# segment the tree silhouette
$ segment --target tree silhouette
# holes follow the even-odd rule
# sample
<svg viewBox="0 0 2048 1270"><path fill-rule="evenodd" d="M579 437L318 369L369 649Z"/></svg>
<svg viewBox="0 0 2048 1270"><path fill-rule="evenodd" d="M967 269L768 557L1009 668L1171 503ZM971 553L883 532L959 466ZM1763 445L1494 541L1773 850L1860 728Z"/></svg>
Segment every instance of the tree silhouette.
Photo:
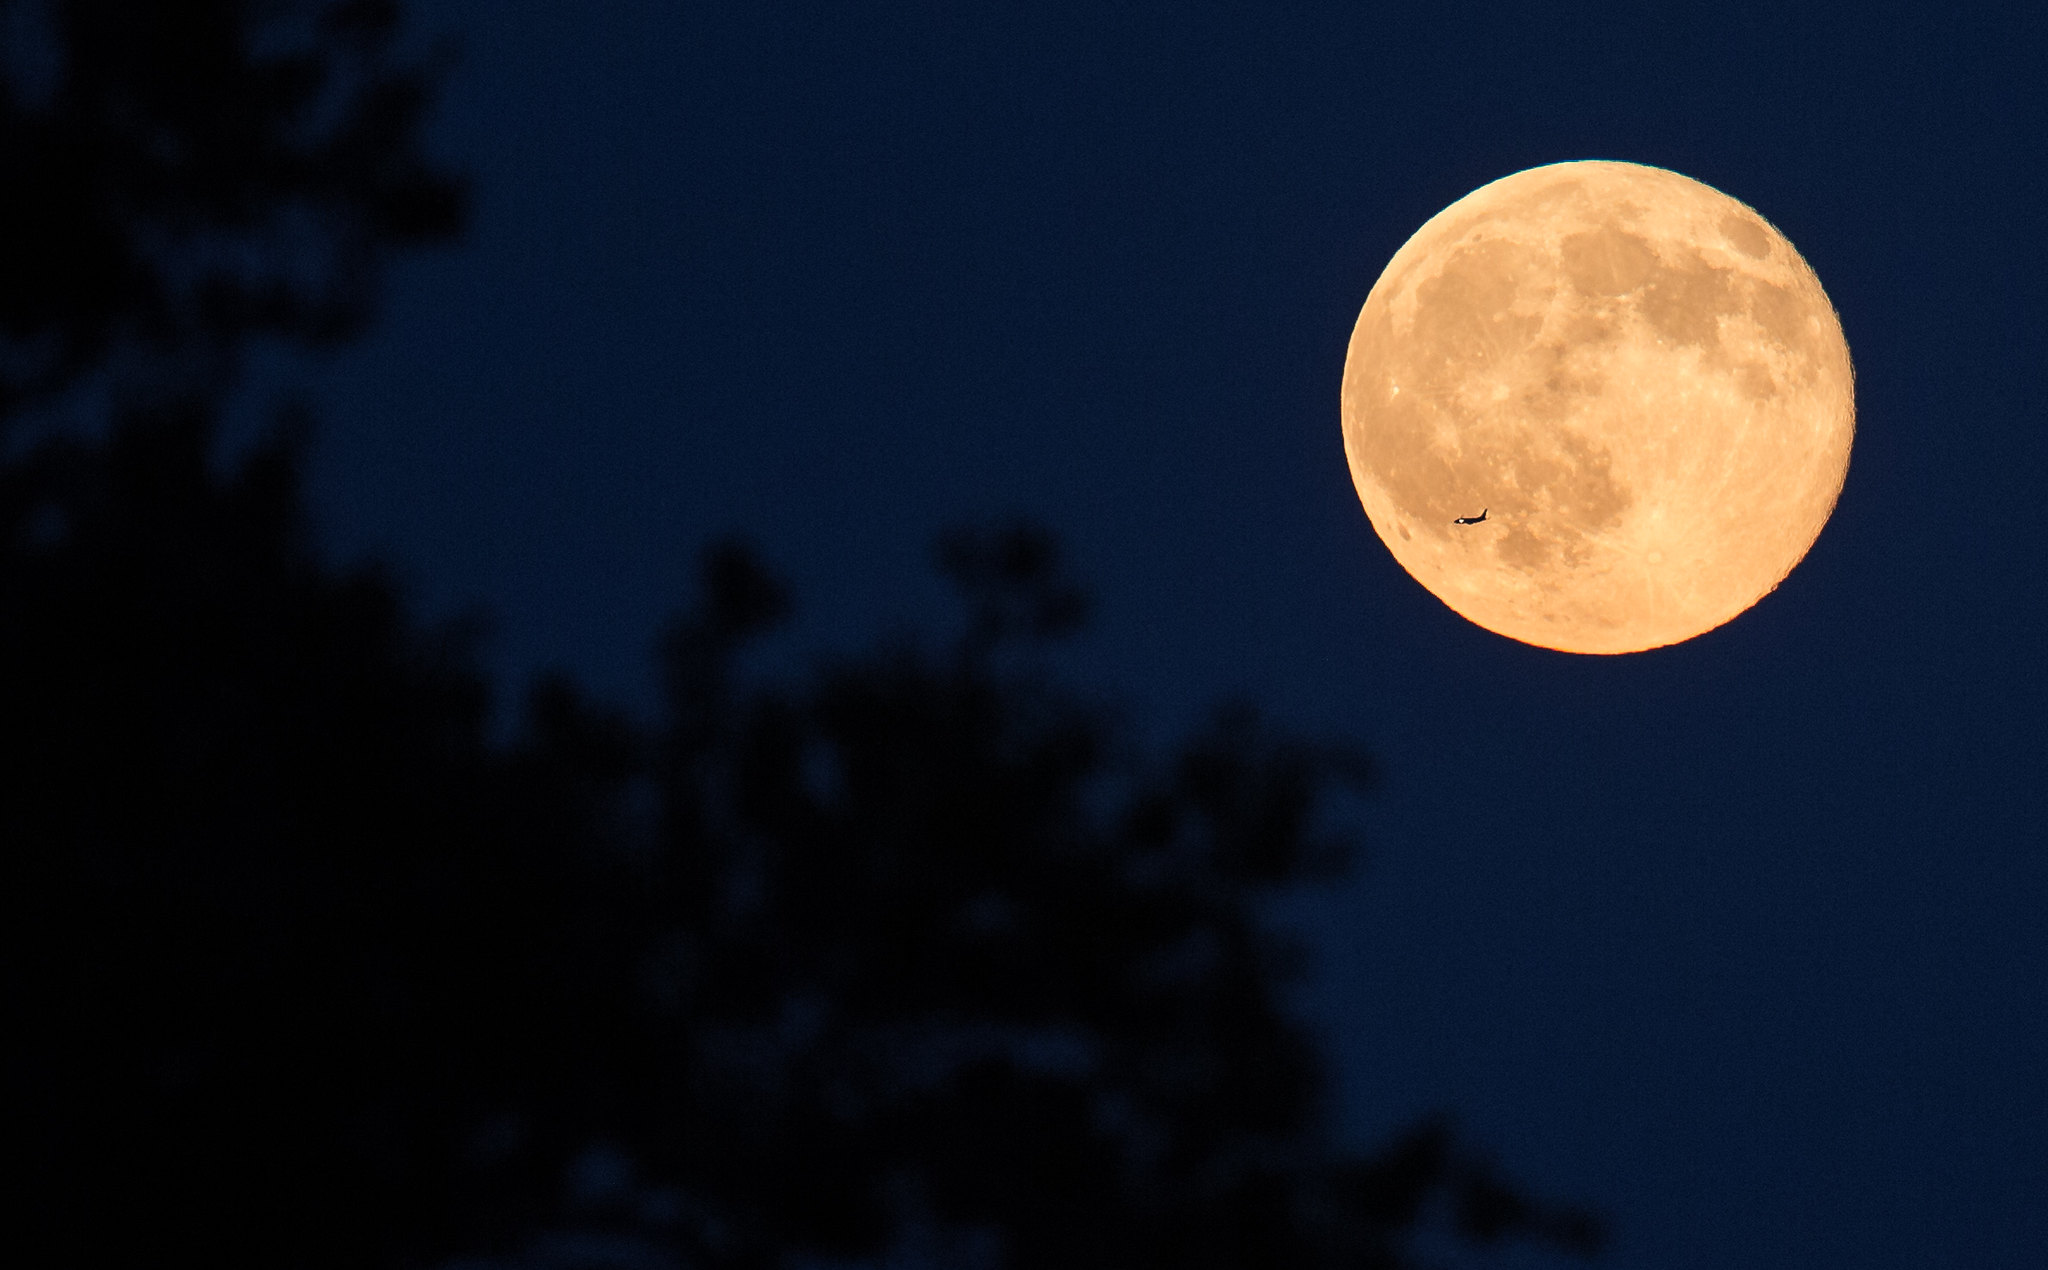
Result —
<svg viewBox="0 0 2048 1270"><path fill-rule="evenodd" d="M0 94L0 164L12 191L0 206L0 414L8 420L97 372L129 389L218 390L250 336L267 335L315 345L333 344L360 331L373 309L376 265L390 249L449 237L462 223L462 186L421 157L415 137L433 77L395 54L398 8L391 0L177 0L0 0L6 92Z"/></svg>
<svg viewBox="0 0 2048 1270"><path fill-rule="evenodd" d="M94 1264L150 1264L181 1252L224 1264L381 1264L398 1250L452 1247L462 1226L455 1144L508 1084L544 1083L548 1048L534 1037L562 1020L546 993L572 993L577 951L546 946L574 929L555 908L576 890L553 875L579 863L569 835L578 766L604 758L598 739L561 735L540 755L495 756L482 744L482 686L403 624L389 586L370 576L329 577L300 550L287 455L272 449L223 484L208 472L203 415L123 421L104 450L53 446L10 474L2 511L11 545L0 573L0 694L9 756L0 827L13 867L8 893L13 1138L34 1162L25 1209L48 1242ZM54 505L67 526L53 543L24 538L23 527ZM546 783L516 778L539 765Z"/></svg>
<svg viewBox="0 0 2048 1270"><path fill-rule="evenodd" d="M11 430L77 386L105 381L94 429L45 431L0 460L0 841L7 845L7 1127L23 1161L17 1241L39 1264L420 1267L464 1257L565 1265L643 1254L690 1266L789 1268L827 1260L997 1267L1408 1266L1420 1230L1595 1249L1593 1219L1522 1195L1431 1120L1369 1158L1345 1152L1322 1131L1324 1076L1310 1033L1280 1005L1299 952L1257 918L1263 897L1341 873L1349 848L1325 817L1328 793L1367 774L1357 754L1276 734L1239 708L1155 763L1121 742L1112 718L1056 682L1035 650L1076 627L1086 607L1045 534L1014 526L951 535L938 552L965 610L950 644L890 644L781 682L748 674L746 652L787 617L785 589L738 543L706 552L700 601L659 642L666 687L660 718L643 725L593 705L559 678L532 688L516 744L489 741L487 692L462 631L420 628L377 571L332 569L313 553L296 477L303 425L286 426L224 473L213 452L220 395L251 338L341 339L366 318L383 253L452 230L460 186L419 159L414 133L431 76L395 60L392 5L0 0L12 31L1 155L15 184L0 417Z"/></svg>
<svg viewBox="0 0 2048 1270"><path fill-rule="evenodd" d="M707 557L704 608L666 641L670 714L655 766L665 817L651 857L650 931L664 932L655 1102L673 1111L617 1124L612 1139L711 1214L688 1233L699 1260L771 1266L793 1247L853 1259L907 1242L942 1263L1059 1267L1395 1266L1433 1198L1451 1201L1455 1229L1481 1242L1515 1233L1590 1251L1598 1231L1586 1215L1534 1205L1456 1149L1443 1123L1429 1122L1375 1160L1346 1157L1321 1134L1322 1069L1306 1032L1277 999L1299 956L1255 916L1262 895L1341 872L1349 850L1317 814L1329 784L1364 777L1357 754L1269 734L1246 709L1227 710L1156 771L1115 752L1110 723L1036 670L1025 646L1071 627L1081 608L1045 535L1016 527L952 537L940 556L967 601L968 621L949 655L898 646L824 669L812 683L735 691L733 654L783 612L781 592L745 551L728 545Z"/></svg>

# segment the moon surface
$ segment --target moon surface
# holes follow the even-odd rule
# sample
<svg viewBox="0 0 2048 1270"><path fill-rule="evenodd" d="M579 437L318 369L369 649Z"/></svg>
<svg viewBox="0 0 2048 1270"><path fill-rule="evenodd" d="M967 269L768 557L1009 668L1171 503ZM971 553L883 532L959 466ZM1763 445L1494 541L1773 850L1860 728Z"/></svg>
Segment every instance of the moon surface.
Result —
<svg viewBox="0 0 2048 1270"><path fill-rule="evenodd" d="M1672 171L1621 162L1579 161L1528 169L1481 187L1430 219L1394 256L1368 296L1350 341L1342 389L1343 436L1354 484L1375 531L1407 572L1458 613L1488 630L1538 646L1578 653L1619 654L1679 643L1730 621L1776 587L1803 557L1830 515L1845 478L1854 429L1853 370L1838 318L1813 271L1774 226L1736 199Z"/></svg>

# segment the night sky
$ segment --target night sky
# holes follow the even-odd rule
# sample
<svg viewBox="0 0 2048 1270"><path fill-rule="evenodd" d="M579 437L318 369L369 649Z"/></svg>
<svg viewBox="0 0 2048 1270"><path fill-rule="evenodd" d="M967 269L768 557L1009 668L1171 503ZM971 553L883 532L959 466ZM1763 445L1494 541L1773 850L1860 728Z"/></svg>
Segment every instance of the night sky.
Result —
<svg viewBox="0 0 2048 1270"><path fill-rule="evenodd" d="M1288 727L1365 741L1385 779L1360 812L1368 853L1358 880L1291 911L1313 933L1317 967L1303 999L1337 1059L1343 1134L1364 1143L1439 1105L1535 1190L1594 1203L1616 1220L1615 1268L2048 1266L2048 851L2043 838L2044 282L2048 52L2041 7L1717 6L1686 18L1649 3L1601 14L1200 5L414 2L414 29L459 40L433 150L476 178L476 219L462 245L397 270L382 325L338 361L278 373L313 386L325 420L312 477L324 534L338 556L388 555L428 616L489 608L488 662L508 685L556 664L621 706L651 708L651 643L711 534L744 531L793 579L800 608L790 657L945 622L928 546L942 526L1021 513L1058 532L1099 608L1062 666L1156 743L1239 694ZM1528 166L1586 157L1671 167L1757 207L1805 254L1839 310L1858 373L1858 436L1840 506L1803 564L1752 612L1684 646L1620 658L1574 657L1517 644L1464 622L1405 575L1376 539L1350 486L1338 423L1339 377L1352 322L1386 259L1430 216L1477 186Z"/></svg>

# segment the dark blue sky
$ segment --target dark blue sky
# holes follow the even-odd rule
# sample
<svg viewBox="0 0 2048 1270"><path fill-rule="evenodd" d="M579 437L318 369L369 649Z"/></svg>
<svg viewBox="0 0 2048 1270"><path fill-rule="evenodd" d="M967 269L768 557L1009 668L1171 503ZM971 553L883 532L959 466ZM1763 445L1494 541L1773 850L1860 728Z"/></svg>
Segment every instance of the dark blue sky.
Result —
<svg viewBox="0 0 2048 1270"><path fill-rule="evenodd" d="M711 533L748 531L798 584L801 646L842 648L946 613L926 566L932 532L957 521L1021 511L1061 532L1100 607L1068 665L1158 736L1239 692L1292 726L1362 738L1384 763L1362 879L1302 909L1320 953L1308 1003L1339 1059L1346 1132L1365 1140L1441 1104L1530 1183L1601 1204L1618 1220L1617 1268L2048 1266L2048 844L2043 841L2043 323L2048 55L2041 11L1862 5L1504 11L1204 4L814 5L415 0L415 25L463 44L434 132L438 153L475 173L478 216L462 247L400 269L374 337L316 375L327 421L313 477L325 529L342 553L387 552L434 615L482 602L497 615L490 661L509 677L558 663L616 702L646 705L654 629L686 596L697 546ZM1515 644L1465 623L1412 583L1377 542L1351 490L1338 431L1338 380L1351 323L1385 260L1428 217L1479 184L1536 164L1595 156L1669 166L1755 205L1803 251L1839 308L1858 371L1859 435L1838 512L1785 587L1729 626L1677 648L1621 658L1576 658Z"/></svg>

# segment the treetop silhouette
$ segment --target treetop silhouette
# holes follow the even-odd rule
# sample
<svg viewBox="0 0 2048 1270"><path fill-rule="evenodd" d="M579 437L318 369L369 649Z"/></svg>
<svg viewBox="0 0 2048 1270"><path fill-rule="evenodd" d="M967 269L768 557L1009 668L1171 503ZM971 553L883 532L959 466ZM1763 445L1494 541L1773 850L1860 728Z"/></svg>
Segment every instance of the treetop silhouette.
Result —
<svg viewBox="0 0 2048 1270"><path fill-rule="evenodd" d="M428 66L403 60L396 51L399 9L391 0L275 3L270 0L0 0L7 91L0 93L0 166L14 192L0 206L0 418L11 418L96 372L116 374L125 388L215 390L232 375L238 350L253 335L328 346L359 333L373 311L378 264L391 250L451 237L464 219L463 185L424 160L416 137L433 79Z"/></svg>

